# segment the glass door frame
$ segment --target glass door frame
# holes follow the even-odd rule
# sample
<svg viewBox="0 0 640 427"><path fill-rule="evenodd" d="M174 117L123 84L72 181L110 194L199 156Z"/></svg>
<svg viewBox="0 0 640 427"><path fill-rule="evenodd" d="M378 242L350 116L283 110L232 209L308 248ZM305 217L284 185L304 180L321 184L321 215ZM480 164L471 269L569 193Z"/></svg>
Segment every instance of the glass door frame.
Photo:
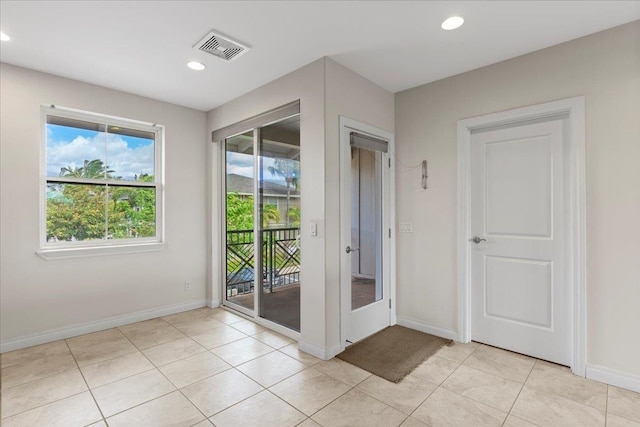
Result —
<svg viewBox="0 0 640 427"><path fill-rule="evenodd" d="M220 272L219 276L220 282L219 297L221 306L226 306L246 316L253 318L256 306L255 291L256 282L255 265L254 259L254 273L253 277L254 295L253 310L238 304L234 303L227 300L227 231L227 140L247 133L251 132L253 136L252 146L255 151L256 141L255 129L248 128L228 136L218 142L218 151L219 191L218 204L220 218L220 222L218 228L220 231L220 253L219 251ZM255 228L256 202L255 204L256 186L255 179L252 190L254 199L253 207L254 223L254 234L253 243L254 255L256 248L256 238L257 234ZM253 159L254 172L256 165L256 157L254 154Z"/></svg>
<svg viewBox="0 0 640 427"><path fill-rule="evenodd" d="M259 176L261 167L260 144L261 128L265 127L296 116L300 116L299 108L295 113L284 115L262 123L254 123L252 119L247 120L249 127L245 128L234 125L234 133L227 135L223 138L218 140L218 167L219 175L219 206L220 221L217 228L221 231L219 259L220 271L218 276L220 281L219 294L220 305L233 310L255 322L290 338L299 340L301 333L260 316L261 301L260 297L263 278L262 269L262 238L263 230L262 219L260 215L260 205L261 201ZM253 310L227 300L227 266L226 262L227 248L226 201L227 190L226 185L227 181L226 176L227 166L226 162L227 140L236 136L248 133L253 132L253 166L254 170L253 189L254 204L253 208L254 228L254 290L253 295L254 299Z"/></svg>

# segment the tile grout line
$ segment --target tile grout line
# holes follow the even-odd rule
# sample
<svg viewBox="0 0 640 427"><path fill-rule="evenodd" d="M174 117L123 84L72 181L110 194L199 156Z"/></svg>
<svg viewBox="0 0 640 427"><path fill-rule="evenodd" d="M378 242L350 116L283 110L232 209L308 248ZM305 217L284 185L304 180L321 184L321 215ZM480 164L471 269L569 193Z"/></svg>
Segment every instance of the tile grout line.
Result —
<svg viewBox="0 0 640 427"><path fill-rule="evenodd" d="M609 416L608 404L609 400L609 391L610 387L608 384L606 387L606 391L605 410L605 426L607 425Z"/></svg>
<svg viewBox="0 0 640 427"><path fill-rule="evenodd" d="M34 382L42 380L48 378L67 372L76 368L77 364L74 358L74 363L76 363L76 367L72 367L59 372L47 375L22 383L13 385L6 387L1 387L0 385L0 390L9 390L13 388L34 383ZM4 368L0 368L0 369L4 370L11 367L23 364L16 364ZM51 356L46 356L42 358L45 359ZM27 363L29 362L24 362Z"/></svg>
<svg viewBox="0 0 640 427"><path fill-rule="evenodd" d="M267 389L245 374L237 369L236 367L227 362L219 356L213 353L212 350L216 348L232 343L227 343L217 347L215 347L210 350L205 350L210 353L224 362L229 364L230 368L218 373L197 381L193 383L186 386L185 387L195 384L199 382L213 377L223 372L226 372L230 370L234 370L243 375L255 383L262 387L262 390L247 397L220 411L213 413L211 417L232 407L246 400ZM181 388L176 388L185 398L185 399L201 413L207 421L211 422L210 420L202 410L183 393ZM271 351L263 355L259 356L244 363L251 361L268 354L273 353ZM251 337L242 331L237 330L241 333L244 334L246 338ZM173 384L169 379L165 376L170 383ZM160 371L163 376L165 375ZM235 342L240 340L238 340L231 342Z"/></svg>
<svg viewBox="0 0 640 427"><path fill-rule="evenodd" d="M15 387L21 386L21 385L34 383L34 382L77 369L86 385L87 389L78 393L75 393L53 401L40 405L34 407L11 415L6 417L2 417L2 419L8 419L15 416L20 415L25 413L60 401L72 397L77 396L86 392L90 392L92 398L102 417L102 420L105 420L104 416L91 391L91 389L86 381L78 363L69 346L66 339L62 339L66 346L69 351L69 353L73 359L76 366L75 368L71 368L56 374L50 375L36 380L10 387L5 390ZM95 422L99 422L99 420Z"/></svg>
<svg viewBox="0 0 640 427"><path fill-rule="evenodd" d="M517 402L524 387L539 360L535 359L534 358L534 363L529 372L521 387L508 412L506 417L502 424L503 427L505 423L506 423L506 421L509 417L516 403ZM525 420L532 424L536 424L529 420Z"/></svg>
<svg viewBox="0 0 640 427"><path fill-rule="evenodd" d="M204 420L200 421L201 422L205 420L209 421L208 420L208 417L201 411L199 407L192 402L184 393L181 388L176 387L176 389L186 400L192 406L204 417ZM171 384L175 386L170 380L163 372L158 369L158 370ZM211 376L203 379L191 384L186 385L185 387L194 384L198 382L212 377L218 374L215 374ZM221 372L219 373L226 372L228 369ZM193 425L197 425L199 423L197 423ZM149 402L144 402L147 403Z"/></svg>
<svg viewBox="0 0 640 427"><path fill-rule="evenodd" d="M608 409L608 400L609 390L612 386L608 384L593 380L573 374L569 367L552 362L550 362L529 356L535 360L534 367L527 378L527 382L535 367L539 365L544 366L550 364L556 365L562 368L567 368L569 374L581 381L583 380L604 385L606 387L605 396L605 410L584 401L575 399L569 396L558 393L552 390L548 390L531 384L524 384L529 388L550 396L556 399L560 399L582 407L600 412L604 412L605 416L605 424L609 412ZM622 418L626 419L628 418L622 417ZM553 369L558 369L554 367Z"/></svg>
<svg viewBox="0 0 640 427"><path fill-rule="evenodd" d="M197 405L196 405L183 393L182 388L192 385L196 383L210 378L221 373L226 372L232 369L235 369L235 367L229 364L229 368L205 378L203 378L193 383L186 385L180 389L160 370L158 366L157 366L144 354L142 350L139 349L139 352L151 363L154 368L150 369L150 370L154 369L158 371L171 385L175 387L175 390L157 397L145 402L139 404L112 415L110 417L120 414L153 401L159 399L177 391L201 414L205 419L199 422L195 424L197 424L203 421L210 421L208 417L203 413ZM191 339L193 341L205 349L204 351L196 354L195 355L201 354L207 352L211 353L214 356L218 358L224 362L228 363L222 359L218 356L214 354L196 341L189 335L185 334L187 338ZM161 366L166 366L172 363L183 360L192 356L188 356L178 360ZM176 340L161 344L157 344L160 345L167 344L173 342L178 341ZM123 333L128 340L135 346L135 344ZM254 394L241 401L243 401L251 397L256 395ZM179 338L180 340L185 338ZM239 401L235 404L240 403ZM217 413L222 412L221 410ZM244 334L241 330L240 332ZM259 383L258 385L262 387ZM241 373L243 372L237 371ZM138 374L134 374L133 376ZM130 378L130 376L126 378ZM143 371L148 372L149 371ZM154 347L149 347L152 348ZM251 359L254 360L256 359ZM105 421L106 423L106 418Z"/></svg>
<svg viewBox="0 0 640 427"><path fill-rule="evenodd" d="M84 364L81 368L78 364L78 367L82 373L82 368L114 360L118 358L131 355L136 353L140 353L151 364L151 368L117 379L119 380L110 381L95 387L88 387L91 389L95 389L126 379L133 377L133 376L148 372L154 369L159 369L156 365L148 359L141 349L140 349L121 331L120 331L130 344L134 346L136 350L131 352L120 355L85 365ZM89 386L88 383L87 381L87 386Z"/></svg>
<svg viewBox="0 0 640 427"><path fill-rule="evenodd" d="M153 364L139 348L138 352L150 362L153 368L146 371L123 378L124 379L130 378L137 375L155 370L159 372L175 389L175 390L169 392L161 395L149 400L133 406L116 413L110 415L109 418L110 418L128 411L158 399L166 396L177 391L179 391L177 387ZM134 347L138 348L125 334L121 331L125 337ZM108 426L107 417L104 417L104 421ZM116 380L108 384L112 384L121 380ZM98 406L102 414L102 409ZM194 406L196 405L191 404ZM148 319L151 320L153 319ZM100 387L95 387L98 388Z"/></svg>
<svg viewBox="0 0 640 427"><path fill-rule="evenodd" d="M131 340L124 332L120 331L120 332L138 351L138 352L154 367L143 372L138 372L137 374L129 375L128 377L122 378L116 381L113 381L109 383L101 385L100 387L95 387L98 388L103 387L109 384L113 384L119 381L129 378L155 370L159 372L176 390L171 391L160 396L154 397L154 398L128 408L110 415L109 418L110 418L127 411L133 409L160 398L168 395L172 393L178 389L154 364ZM96 400L96 405L98 405L98 409L100 409L100 413L102 413L102 409ZM104 421L108 426L107 418L103 413ZM90 386L88 390L92 390ZM153 320L152 318L147 320ZM139 323L138 321L133 323ZM157 317L153 319L158 319ZM93 391L91 394L93 395ZM146 320L143 321L146 322Z"/></svg>
<svg viewBox="0 0 640 427"><path fill-rule="evenodd" d="M365 382L367 380L364 380L356 386L355 386L350 390L348 391L352 391L354 390L364 394L369 397L390 408L393 409L401 414L405 416L405 417L399 425L400 425L406 421L410 416L410 414L406 414L406 413L387 403L381 400L376 397L371 395L365 391L358 388L357 387L361 384ZM371 375L375 376L384 380L387 380L374 374ZM368 379L372 377L370 375L370 377L366 378Z"/></svg>
<svg viewBox="0 0 640 427"><path fill-rule="evenodd" d="M208 420L212 423L214 423L209 419L212 417L233 407L249 399L262 392L268 390L260 384L255 381L242 372L236 369L236 367L232 366L231 369L232 369L243 375L253 382L257 384L258 386L262 388L263 389L259 391L250 395L231 405L223 409L213 413L210 417L204 417Z"/></svg>
<svg viewBox="0 0 640 427"><path fill-rule="evenodd" d="M520 356L524 356L529 359L533 361L535 367L535 363L540 359L533 358L535 357L523 355L519 353L512 352L509 350L504 349L500 349L496 347L490 346L484 344L480 344L480 345L474 352L483 346L493 349L501 350L505 352L512 353ZM500 377L511 381L518 382L518 381L511 379L502 377L502 376L497 374L493 372L489 372L486 370L479 367L473 367L465 364L466 367L475 369L487 374ZM508 355L504 355L514 359L523 361L524 359ZM465 360L464 362L472 356L470 354Z"/></svg>
<svg viewBox="0 0 640 427"><path fill-rule="evenodd" d="M178 390L184 398L185 397L189 403L193 406L204 416L205 420L209 420L206 416L193 402L185 396L179 388L175 386L163 372L144 354L142 349L135 344L120 328L121 327L115 326L117 327L105 329L104 331L114 329L118 331L135 349L135 350L127 353L85 365L83 366L88 366L108 361L131 354L139 353L151 364L152 368L139 373L133 374L123 378L103 384L96 388L102 387L116 382L125 379L130 378L137 375L155 370L159 372L176 390L166 393L162 395L126 409L122 411L110 415L110 417L117 415L160 398L172 393ZM28 384L39 380L47 378L70 371L77 368L87 388L87 389L81 392L66 396L60 399L37 406L20 412L4 418L8 418L19 415L34 409L40 408L47 405L75 396L79 395L88 391L92 397L93 400L102 418L102 419L91 423L103 421L107 424L107 419L104 414L93 393L93 388L89 386L89 385L76 358L67 341L69 339L63 339L64 342L75 364L75 368L71 368L56 374L50 375L25 383L24 384ZM159 319L163 321L168 325L172 327L182 333L184 337L169 341L165 343L155 345L144 349L144 350L155 347L160 345L167 344L186 338L190 339L202 347L209 352L204 346L202 346L194 340L188 335L183 332L161 317L150 319L144 320L143 322L150 320ZM244 332L236 329L247 337L253 337L248 335ZM245 363L254 360L265 355L262 355L243 363ZM227 371L230 369L235 369L235 367L230 364L230 368L223 371ZM279 349L275 349L265 354L269 354L275 351L279 351ZM203 379L207 379L218 374L215 374ZM262 390L267 390L266 388L259 384L258 385L264 389ZM220 357L216 355L211 352L212 355L221 359ZM23 384L19 384L6 389L19 386ZM77 336L79 337L85 335L90 335L88 334L82 334ZM263 344L269 347L274 348L265 343ZM246 376L245 374L240 371L236 369L237 371ZM140 322L133 322L131 324L140 323ZM204 315L204 317L210 317L212 316ZM256 339L256 341L261 342L261 341ZM122 326L126 326L130 324L126 325L120 325ZM70 338L76 338L75 336ZM184 360L184 358L178 360ZM101 331L95 331L98 332L103 332ZM47 356L43 357L46 359ZM284 356L291 357L287 355ZM251 380L255 382L252 378ZM254 396L255 394L251 396L250 397ZM295 360L297 359L291 358ZM185 357L188 358L189 356Z"/></svg>
<svg viewBox="0 0 640 427"><path fill-rule="evenodd" d="M444 378L440 384L434 384L426 380L422 380L431 384L437 386L411 413L408 417L412 417L413 415L418 409L421 406L439 389L441 388L444 383L462 366L463 366L463 362L467 360L479 347L479 346L473 350L463 361L459 363L456 361L452 361L448 359L445 359L446 360L451 362L458 363L458 365L451 373L447 375L445 379ZM424 363L432 357L436 357L436 353L430 357L421 363ZM439 357L443 359L445 358ZM445 389L445 390L450 391L446 389Z"/></svg>
<svg viewBox="0 0 640 427"><path fill-rule="evenodd" d="M165 366L185 359L209 351L206 348L196 341L190 336L185 337L189 339L194 343L203 349L203 351L189 355L161 365L157 365L143 352L160 346L170 344L186 338L180 338L176 340L150 347L143 350L139 350L147 359L152 365L159 369L160 366Z"/></svg>
<svg viewBox="0 0 640 427"><path fill-rule="evenodd" d="M53 401L43 404L37 406L8 416L3 416L0 420L4 422L6 420L13 417L24 414L24 413L55 403L68 398L77 396L86 392L90 390L85 390L78 393L75 393ZM98 421L95 422L99 422L99 419Z"/></svg>
<svg viewBox="0 0 640 427"><path fill-rule="evenodd" d="M300 424L306 421L306 419L311 418L308 416L303 412L299 409L294 406L267 388L265 388L265 391L269 393L276 398L295 410L296 411L301 414L305 417L305 420L304 420L297 424Z"/></svg>
<svg viewBox="0 0 640 427"><path fill-rule="evenodd" d="M407 418L411 418L418 408L424 404L444 383L450 376L462 366L465 361L471 357L471 355L481 347L481 344L478 344L461 362L444 358L442 358L451 362L458 363L458 366L453 370L449 376L442 381L440 385L437 385L425 380L421 380L436 386L436 388L423 400L417 406L410 414ZM431 356L431 357L436 356L437 352ZM424 361L422 363L426 362L430 357ZM410 375L411 373L407 374Z"/></svg>
<svg viewBox="0 0 640 427"><path fill-rule="evenodd" d="M363 390L358 389L359 391L376 400L396 410L406 416L405 420L403 422L407 419L411 417L416 410L441 386L436 385L425 380L416 377L412 377L431 385L435 386L435 389L426 396L408 415L400 410L394 407L372 395ZM374 374L373 375L384 380L387 380ZM358 385L362 384L364 381L358 384ZM408 377L411 374L407 374ZM357 386L353 387L357 388Z"/></svg>
<svg viewBox="0 0 640 427"><path fill-rule="evenodd" d="M179 332L184 336L179 338L173 339L169 341L162 343L157 343L149 347L143 348L135 344L132 340L124 331L119 328L121 327L116 327L122 335L124 335L127 339L137 350L141 352L144 350L155 347L159 345L167 344L186 338L190 338L190 337L174 326L165 320L159 317L157 318L149 319L142 322L159 319L164 321L166 324ZM140 322L135 322L131 324L142 323ZM120 326L127 326L132 324L122 325Z"/></svg>
<svg viewBox="0 0 640 427"><path fill-rule="evenodd" d="M344 384L350 387L350 388L346 390L346 391L330 401L307 417L307 418L320 425L322 425L320 423L312 419L312 417L345 395L354 389L355 389L356 386L351 386L347 384L342 382L343 383ZM316 371L331 378L337 381L341 382L341 381L338 380L320 371ZM312 368L314 366L310 366L306 369ZM298 410L301 412L303 411Z"/></svg>
<svg viewBox="0 0 640 427"><path fill-rule="evenodd" d="M362 384L370 378L374 376L385 379L367 371L370 375L365 378L356 384L352 385L348 384L321 371L315 370L319 373L342 383L350 387L350 388L314 412L309 418L318 413L348 393L354 390L364 394L369 397L383 404L388 407L393 409L405 416L401 424L405 422L410 416L388 404L362 390L358 389L358 386ZM344 361L344 363L347 363L359 369L362 369L348 362ZM313 421L319 424L316 420L311 420ZM314 367L310 366L306 369Z"/></svg>
<svg viewBox="0 0 640 427"><path fill-rule="evenodd" d="M76 364L78 370L87 388L87 390L90 394L95 405L99 412L101 416L103 421L107 424L105 416L94 395L92 390L87 381L79 365L77 360L70 347L66 339L64 341L73 359ZM95 421L98 422L100 421Z"/></svg>

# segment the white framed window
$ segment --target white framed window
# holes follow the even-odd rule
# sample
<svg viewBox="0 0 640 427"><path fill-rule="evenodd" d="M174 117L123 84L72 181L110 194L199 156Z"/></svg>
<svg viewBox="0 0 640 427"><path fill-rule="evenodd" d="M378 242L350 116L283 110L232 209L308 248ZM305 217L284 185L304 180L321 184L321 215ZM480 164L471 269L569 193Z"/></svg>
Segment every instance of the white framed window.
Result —
<svg viewBox="0 0 640 427"><path fill-rule="evenodd" d="M41 241L39 255L46 259L63 258L122 252L157 250L163 245L163 151L164 126L54 106L42 106L41 206Z"/></svg>

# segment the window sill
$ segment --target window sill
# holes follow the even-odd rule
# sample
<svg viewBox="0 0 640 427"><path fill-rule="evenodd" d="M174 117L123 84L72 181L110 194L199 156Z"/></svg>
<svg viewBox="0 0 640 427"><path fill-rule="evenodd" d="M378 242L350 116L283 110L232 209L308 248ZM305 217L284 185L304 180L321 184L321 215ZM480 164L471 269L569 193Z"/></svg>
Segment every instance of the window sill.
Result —
<svg viewBox="0 0 640 427"><path fill-rule="evenodd" d="M81 258L97 256L115 255L139 253L157 252L167 247L167 243L153 242L155 243L143 243L126 245L102 246L63 248L49 248L41 249L35 253L44 260L53 260L66 259Z"/></svg>

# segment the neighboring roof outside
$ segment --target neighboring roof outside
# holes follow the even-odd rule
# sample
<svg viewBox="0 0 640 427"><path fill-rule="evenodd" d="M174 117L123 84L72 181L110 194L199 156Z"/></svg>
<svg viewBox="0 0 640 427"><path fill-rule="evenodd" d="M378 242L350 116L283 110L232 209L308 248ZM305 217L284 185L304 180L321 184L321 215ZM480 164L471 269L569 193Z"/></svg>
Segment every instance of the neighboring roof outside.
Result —
<svg viewBox="0 0 640 427"><path fill-rule="evenodd" d="M232 192L240 194L253 194L254 184L253 178L235 174L228 174L226 177L227 192ZM268 181L262 182L263 188L263 194L267 196L278 196L282 197L287 195L287 186ZM290 189L290 196L299 197L300 193L292 186Z"/></svg>

